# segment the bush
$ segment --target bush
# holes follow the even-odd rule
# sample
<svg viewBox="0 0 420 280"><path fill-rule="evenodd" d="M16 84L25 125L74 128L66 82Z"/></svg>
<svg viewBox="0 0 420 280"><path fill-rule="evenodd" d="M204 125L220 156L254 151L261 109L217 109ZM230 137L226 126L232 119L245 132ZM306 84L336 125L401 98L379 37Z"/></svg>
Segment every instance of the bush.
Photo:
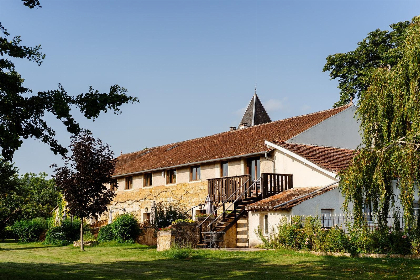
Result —
<svg viewBox="0 0 420 280"><path fill-rule="evenodd" d="M80 225L81 221L78 219L70 220L72 219L66 219L62 221L60 226L50 228L47 232L45 240L45 244L57 245L62 246L70 244L75 241L80 239ZM86 232L90 231L89 226L85 225L83 230Z"/></svg>
<svg viewBox="0 0 420 280"><path fill-rule="evenodd" d="M115 240L115 239L112 226L113 225L109 224L108 225L101 227L98 233L98 241L100 242L104 242L111 241Z"/></svg>
<svg viewBox="0 0 420 280"><path fill-rule="evenodd" d="M165 205L161 203L157 203L155 207L155 212L154 227L157 228L165 228L169 226L175 221L181 219L187 219L189 218L187 214L175 205L169 205L165 206Z"/></svg>
<svg viewBox="0 0 420 280"><path fill-rule="evenodd" d="M134 243L140 232L140 230L138 222L136 218L131 214L124 214L119 216L118 216L115 221L111 224L112 232L115 240L120 243L127 242L129 242Z"/></svg>
<svg viewBox="0 0 420 280"><path fill-rule="evenodd" d="M25 220L17 221L13 224L12 229L13 232L16 237L22 242L32 242L39 241L42 234L47 228L47 221L43 218L34 218L36 219L29 220Z"/></svg>

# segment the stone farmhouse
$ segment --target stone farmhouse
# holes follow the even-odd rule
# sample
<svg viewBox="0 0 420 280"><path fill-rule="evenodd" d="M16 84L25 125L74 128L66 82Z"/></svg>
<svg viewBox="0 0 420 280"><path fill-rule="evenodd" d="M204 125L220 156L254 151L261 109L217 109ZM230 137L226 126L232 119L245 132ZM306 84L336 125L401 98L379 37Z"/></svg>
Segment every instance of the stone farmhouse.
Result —
<svg viewBox="0 0 420 280"><path fill-rule="evenodd" d="M355 107L352 103L336 108L277 121L272 121L255 93L238 127L222 133L146 149L140 151L119 156L114 176L118 183L112 187L116 189L116 196L108 208L109 212L100 218L111 220L113 216L123 213L133 213L141 221L150 220L153 206L158 202L175 204L179 207L193 214L200 213L214 213L217 217L216 222L203 224L202 232L223 233L225 247L255 246L259 242L255 232L260 227L267 236L279 220L280 215L287 213L295 215L308 214L316 215L338 213L343 199L337 187L337 172L348 166L356 148L361 142L358 123L354 117ZM221 238L203 234L204 240Z"/></svg>

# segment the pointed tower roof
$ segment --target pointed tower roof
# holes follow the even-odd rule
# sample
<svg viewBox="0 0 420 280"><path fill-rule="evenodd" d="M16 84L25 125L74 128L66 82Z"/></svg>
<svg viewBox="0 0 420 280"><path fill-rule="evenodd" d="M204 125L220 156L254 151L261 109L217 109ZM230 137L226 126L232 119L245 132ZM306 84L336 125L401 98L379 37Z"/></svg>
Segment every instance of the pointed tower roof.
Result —
<svg viewBox="0 0 420 280"><path fill-rule="evenodd" d="M250 127L252 126L271 122L271 120L257 95L255 89L255 92L249 104L239 125L239 128L244 127L242 126Z"/></svg>

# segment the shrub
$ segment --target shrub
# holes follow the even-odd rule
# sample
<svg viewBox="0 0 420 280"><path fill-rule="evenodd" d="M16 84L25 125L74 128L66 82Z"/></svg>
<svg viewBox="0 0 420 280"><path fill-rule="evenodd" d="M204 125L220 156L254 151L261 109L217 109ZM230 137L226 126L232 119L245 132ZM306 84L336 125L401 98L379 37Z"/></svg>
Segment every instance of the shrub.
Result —
<svg viewBox="0 0 420 280"><path fill-rule="evenodd" d="M174 205L165 205L161 203L157 203L155 207L155 212L154 227L157 228L164 228L169 226L175 221L179 219L187 219L189 218L187 214L178 207Z"/></svg>
<svg viewBox="0 0 420 280"><path fill-rule="evenodd" d="M140 230L138 222L136 218L131 214L124 214L119 216L118 216L115 221L111 224L113 234L116 241L121 243L126 242L130 242L134 243L140 232Z"/></svg>
<svg viewBox="0 0 420 280"><path fill-rule="evenodd" d="M112 226L110 225L112 224L108 224L108 225L101 227L98 233L98 241L101 242L105 242L115 240L115 239Z"/></svg>
<svg viewBox="0 0 420 280"><path fill-rule="evenodd" d="M60 226L50 228L47 232L45 240L45 244L57 245L62 246L67 245L80 238L80 225L81 221L78 219L70 220L72 219L66 219L62 221ZM86 224L84 227L84 231L89 231L89 228Z"/></svg>
<svg viewBox="0 0 420 280"><path fill-rule="evenodd" d="M276 237L274 238L273 243L274 247L283 247L295 249L302 249L306 238L301 218L300 216L294 216L289 224L285 221L279 226L278 231L279 231Z"/></svg>
<svg viewBox="0 0 420 280"><path fill-rule="evenodd" d="M336 226L324 231L326 232L326 234L324 239L322 251L327 252L347 252L349 249L349 241L346 234L345 233L342 229Z"/></svg>
<svg viewBox="0 0 420 280"><path fill-rule="evenodd" d="M43 218L37 218L30 220L26 220L16 221L12 227L12 230L15 236L22 242L30 242L39 241L42 234L47 228L47 221Z"/></svg>

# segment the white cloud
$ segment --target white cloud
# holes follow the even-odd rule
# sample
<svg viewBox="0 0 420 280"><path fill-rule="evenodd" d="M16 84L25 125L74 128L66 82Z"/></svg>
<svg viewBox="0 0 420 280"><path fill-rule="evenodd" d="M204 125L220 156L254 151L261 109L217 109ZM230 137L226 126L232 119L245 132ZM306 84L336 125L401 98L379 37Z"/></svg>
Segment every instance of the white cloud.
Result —
<svg viewBox="0 0 420 280"><path fill-rule="evenodd" d="M235 111L234 114L237 116L242 117L244 115L246 108L247 110L248 105L244 107Z"/></svg>
<svg viewBox="0 0 420 280"><path fill-rule="evenodd" d="M288 102L286 101L288 101L287 97L285 97L280 100L276 99L271 99L262 103L267 112L271 112L283 110L286 108L287 108Z"/></svg>
<svg viewBox="0 0 420 280"><path fill-rule="evenodd" d="M312 107L311 106L306 104L301 107L301 111L305 112L310 111L308 110Z"/></svg>

